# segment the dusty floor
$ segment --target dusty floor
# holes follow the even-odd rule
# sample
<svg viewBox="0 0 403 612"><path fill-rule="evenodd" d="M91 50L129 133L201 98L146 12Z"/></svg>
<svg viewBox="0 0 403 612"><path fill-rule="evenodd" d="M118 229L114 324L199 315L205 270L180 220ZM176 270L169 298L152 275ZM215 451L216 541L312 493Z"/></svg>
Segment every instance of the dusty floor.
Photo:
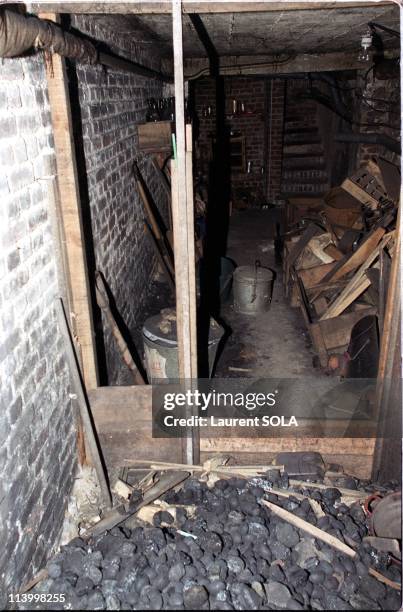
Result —
<svg viewBox="0 0 403 612"><path fill-rule="evenodd" d="M256 259L260 260L262 266L272 269L275 273L272 302L269 311L255 316L248 316L237 314L232 307L232 298L223 306L222 313L223 318L229 325L233 332L217 365L216 375L224 377L238 376L243 372L235 372L229 368L236 367L250 369L252 373L245 372L244 377L278 377L291 378L305 376L322 375L313 368L312 360L314 356L300 310L289 307L289 302L284 296L281 265L276 265L274 247L275 225L279 215L275 209L263 209L261 210L235 211L231 218L227 255L238 265L254 265Z"/></svg>
<svg viewBox="0 0 403 612"><path fill-rule="evenodd" d="M277 209L264 209L260 210L235 211L231 218L228 240L227 256L238 265L253 265L257 259L266 267L274 271L275 277L271 307L268 311L254 316L239 314L234 311L232 295L222 307L222 318L232 331L217 361L215 373L215 379L244 378L249 391L277 391L279 401L276 405L280 414L301 417L348 419L365 417L369 407L366 401L362 404L361 395L367 392L367 382L342 381L336 376L327 376L322 369L312 365L315 356L302 314L298 308L292 308L284 294L281 263L276 263L274 240L276 228L280 215ZM224 381L224 387L229 383Z"/></svg>

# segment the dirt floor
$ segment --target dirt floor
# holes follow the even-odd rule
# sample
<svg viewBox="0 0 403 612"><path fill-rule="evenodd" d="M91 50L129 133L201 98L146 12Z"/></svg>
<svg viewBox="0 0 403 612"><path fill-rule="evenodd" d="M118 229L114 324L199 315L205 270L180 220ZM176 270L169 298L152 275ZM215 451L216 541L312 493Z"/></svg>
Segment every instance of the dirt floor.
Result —
<svg viewBox="0 0 403 612"><path fill-rule="evenodd" d="M272 269L275 274L271 307L268 311L254 316L239 314L234 311L232 294L221 310L222 319L231 331L217 360L214 380L224 381L224 387L228 385L228 379L243 379L248 391L262 392L275 390L278 395L278 414L289 415L304 418L320 418L325 431L328 418L345 419L366 418L370 407L366 397L371 388L366 381L341 380L336 376L329 376L319 367L314 367L314 353L300 309L290 307L289 299L284 296L281 262L276 261L274 242L276 227L280 214L275 208L258 210L236 211L231 218L227 254L237 265L253 265L258 258L264 267Z"/></svg>
<svg viewBox="0 0 403 612"><path fill-rule="evenodd" d="M314 354L310 347L310 342L300 310L292 308L284 295L281 264L275 262L274 240L279 213L276 209L257 210L235 211L231 218L227 254L238 266L254 264L256 260L260 260L261 265L271 269L275 274L272 302L269 311L253 316L237 314L233 309L232 296L222 309L222 317L233 331L217 364L216 377L249 377L260 378L281 377L288 378L323 375L313 368ZM244 368L250 372L235 371L230 368Z"/></svg>

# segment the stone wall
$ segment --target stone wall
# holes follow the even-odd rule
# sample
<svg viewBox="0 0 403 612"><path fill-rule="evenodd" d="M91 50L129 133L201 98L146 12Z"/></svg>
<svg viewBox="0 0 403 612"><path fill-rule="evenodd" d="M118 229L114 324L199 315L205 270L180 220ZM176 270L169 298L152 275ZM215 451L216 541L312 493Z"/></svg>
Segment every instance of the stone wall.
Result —
<svg viewBox="0 0 403 612"><path fill-rule="evenodd" d="M0 465L2 477L0 484L0 520L2 535L0 555L0 603L6 606L8 593L15 592L19 585L41 567L55 544L62 522L67 498L70 491L76 463L75 409L69 396L70 389L68 370L64 357L63 341L58 330L54 302L60 292L57 278L56 245L52 230L52 185L55 162L43 55L25 59L3 59L0 69L0 157L3 171L0 178Z"/></svg>

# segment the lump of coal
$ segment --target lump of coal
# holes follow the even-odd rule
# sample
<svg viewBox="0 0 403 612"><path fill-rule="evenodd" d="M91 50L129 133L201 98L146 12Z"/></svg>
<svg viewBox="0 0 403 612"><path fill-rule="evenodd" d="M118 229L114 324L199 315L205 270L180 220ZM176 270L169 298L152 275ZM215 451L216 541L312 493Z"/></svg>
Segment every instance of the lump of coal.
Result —
<svg viewBox="0 0 403 612"><path fill-rule="evenodd" d="M209 599L208 592L205 587L201 585L194 584L184 588L183 595L183 600L185 608L189 610L200 610L208 608L208 603Z"/></svg>
<svg viewBox="0 0 403 612"><path fill-rule="evenodd" d="M270 581L264 585L265 590L268 604L277 608L284 609L288 609L288 605L291 598L291 594L288 588L283 584L274 581Z"/></svg>
<svg viewBox="0 0 403 612"><path fill-rule="evenodd" d="M298 533L295 528L291 525L287 523L280 523L276 525L275 531L278 541L285 546L289 548L293 547L297 545L300 539Z"/></svg>

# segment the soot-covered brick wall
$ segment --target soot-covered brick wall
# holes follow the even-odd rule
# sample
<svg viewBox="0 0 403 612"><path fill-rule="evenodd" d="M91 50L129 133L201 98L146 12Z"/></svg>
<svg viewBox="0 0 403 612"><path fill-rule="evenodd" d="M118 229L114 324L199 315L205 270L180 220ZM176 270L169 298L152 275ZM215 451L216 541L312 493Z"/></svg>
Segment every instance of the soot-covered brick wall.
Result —
<svg viewBox="0 0 403 612"><path fill-rule="evenodd" d="M147 109L147 98L162 98L162 82L156 79L142 77L134 74L98 67L79 65L77 69L78 90L82 121L85 160L96 266L103 273L116 301L116 305L128 328L132 331L142 325L151 281L157 264L149 236L144 233L144 208L137 190L133 170L134 161L138 160L139 168L156 205L166 221L167 199L159 178L149 156L141 154L138 149L137 124L145 121ZM157 70L161 69L158 49L154 44L145 50L137 45L129 34L124 34L125 23L120 19L77 16L74 20L75 27L101 41L106 41L113 51L127 58ZM122 363L107 325L104 320L104 331L108 380L109 384L132 383L131 379ZM140 352L143 347L136 347Z"/></svg>
<svg viewBox="0 0 403 612"><path fill-rule="evenodd" d="M267 79L260 77L225 77L226 122L233 135L243 137L245 142L245 166L243 170L232 170L231 175L232 198L235 204L243 201L248 205L262 205L267 200L274 201L278 199L280 192L282 157L284 96L284 82L279 79ZM211 153L216 121L215 81L210 78L203 78L195 82L195 107L197 115L199 135L196 152L196 170L206 174ZM233 114L233 100L237 103L238 112ZM209 106L212 114L206 112ZM244 112L240 109L243 103Z"/></svg>
<svg viewBox="0 0 403 612"><path fill-rule="evenodd" d="M0 552L0 604L7 605L7 593L15 593L22 582L39 569L55 544L62 522L67 498L70 492L76 461L75 413L69 394L69 377L64 355L64 345L57 325L54 301L59 294L55 254L57 250L52 231L51 183L54 179L55 160L43 55L25 59L4 59L0 67L0 157L3 171L0 176L0 463L2 477L0 484L0 521L2 536Z"/></svg>

